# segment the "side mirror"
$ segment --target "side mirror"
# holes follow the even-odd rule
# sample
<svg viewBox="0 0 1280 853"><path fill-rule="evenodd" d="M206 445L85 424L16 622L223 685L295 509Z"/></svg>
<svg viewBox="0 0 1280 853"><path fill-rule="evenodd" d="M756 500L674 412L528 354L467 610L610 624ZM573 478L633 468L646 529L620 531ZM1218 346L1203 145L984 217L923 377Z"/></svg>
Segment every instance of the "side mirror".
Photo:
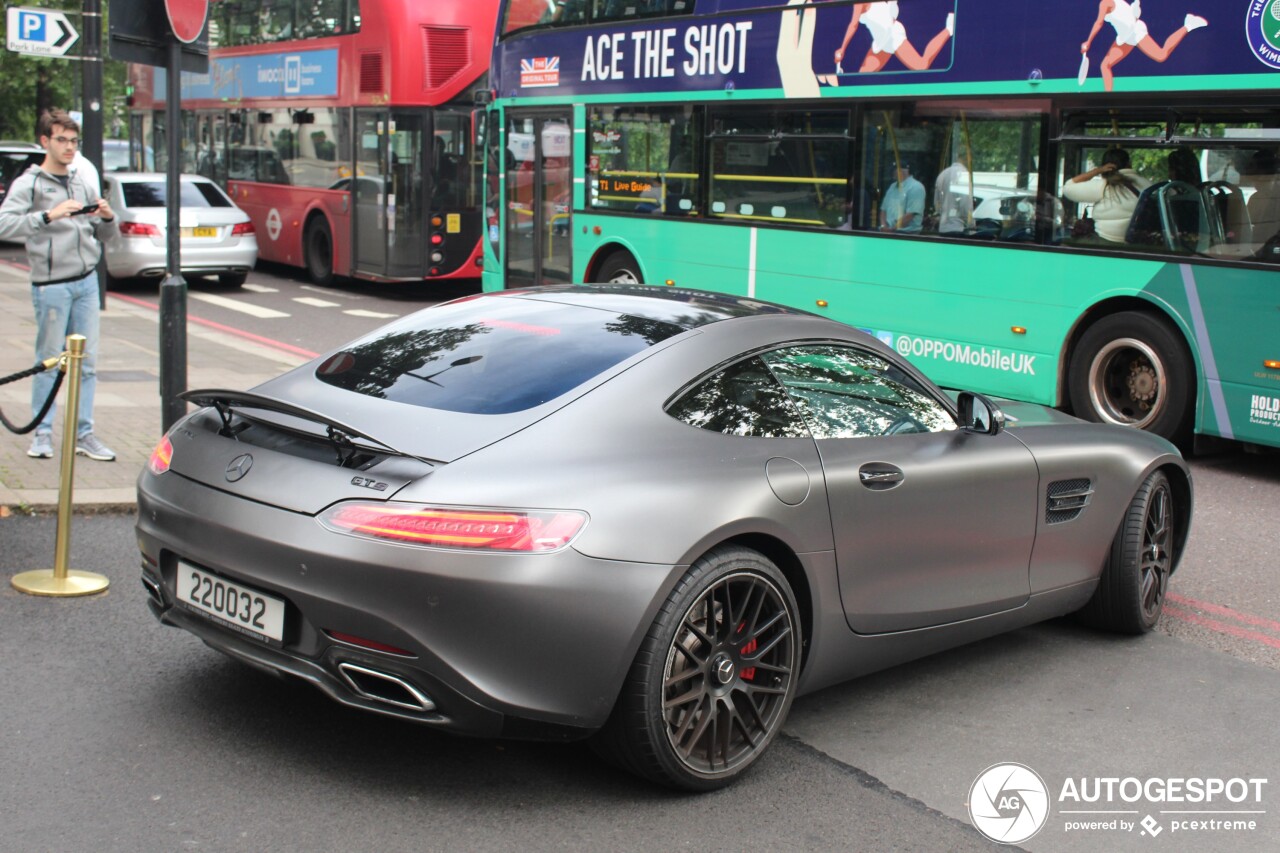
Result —
<svg viewBox="0 0 1280 853"><path fill-rule="evenodd" d="M1001 431L1005 424L1005 415L988 397L972 392L965 391L960 393L957 400L960 426L964 431L977 434L995 435Z"/></svg>

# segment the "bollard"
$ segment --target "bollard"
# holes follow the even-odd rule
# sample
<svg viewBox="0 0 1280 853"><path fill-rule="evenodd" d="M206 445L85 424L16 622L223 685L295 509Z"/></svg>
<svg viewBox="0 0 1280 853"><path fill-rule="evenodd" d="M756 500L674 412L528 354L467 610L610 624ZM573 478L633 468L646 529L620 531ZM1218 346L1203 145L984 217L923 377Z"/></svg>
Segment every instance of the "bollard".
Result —
<svg viewBox="0 0 1280 853"><path fill-rule="evenodd" d="M109 578L95 573L68 569L70 542L74 467L82 363L86 338L79 334L68 335L63 370L67 372L68 389L64 409L64 430L60 474L61 478L57 518L54 568L29 571L14 576L11 581L13 587L21 592L33 595L62 597L91 595L107 590Z"/></svg>

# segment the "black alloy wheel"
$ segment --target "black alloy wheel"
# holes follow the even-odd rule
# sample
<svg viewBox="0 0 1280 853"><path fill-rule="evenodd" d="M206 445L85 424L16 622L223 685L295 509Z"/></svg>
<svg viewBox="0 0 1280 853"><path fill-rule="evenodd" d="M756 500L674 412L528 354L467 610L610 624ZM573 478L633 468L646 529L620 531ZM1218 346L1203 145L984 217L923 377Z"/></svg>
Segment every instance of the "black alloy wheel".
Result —
<svg viewBox="0 0 1280 853"><path fill-rule="evenodd" d="M1152 630L1161 616L1171 574L1176 561L1176 520L1174 492L1166 474L1157 470L1149 476L1134 496L1114 540L1097 589L1089 602L1079 613L1082 621L1105 629L1124 633L1139 634Z"/></svg>
<svg viewBox="0 0 1280 853"><path fill-rule="evenodd" d="M801 639L796 605L789 586L779 570L760 553L740 548L722 548L697 561L665 603L640 650L613 715L597 743L598 751L630 770L662 784L689 790L710 791L732 783L764 752L782 726L796 690Z"/></svg>

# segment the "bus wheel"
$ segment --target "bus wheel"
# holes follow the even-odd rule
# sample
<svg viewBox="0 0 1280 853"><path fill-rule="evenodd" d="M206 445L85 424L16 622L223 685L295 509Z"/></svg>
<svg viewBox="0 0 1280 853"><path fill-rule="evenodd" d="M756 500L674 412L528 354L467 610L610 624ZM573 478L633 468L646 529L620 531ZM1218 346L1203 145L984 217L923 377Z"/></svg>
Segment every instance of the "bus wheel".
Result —
<svg viewBox="0 0 1280 853"><path fill-rule="evenodd" d="M304 238L305 261L308 275L315 284L325 286L331 284L334 278L333 259L333 241L330 228L326 220L321 216L315 216L308 223Z"/></svg>
<svg viewBox="0 0 1280 853"><path fill-rule="evenodd" d="M618 250L607 256L598 269L594 278L595 283L634 284L643 284L643 278L640 273L639 265L631 254L624 250Z"/></svg>
<svg viewBox="0 0 1280 853"><path fill-rule="evenodd" d="M1168 324L1148 314L1136 312L1122 312L1101 319L1087 330L1081 338L1071 359L1069 375L1069 397L1076 416L1092 421L1130 426L1149 431L1176 442L1184 440L1190 423L1195 384L1194 366L1181 338Z"/></svg>

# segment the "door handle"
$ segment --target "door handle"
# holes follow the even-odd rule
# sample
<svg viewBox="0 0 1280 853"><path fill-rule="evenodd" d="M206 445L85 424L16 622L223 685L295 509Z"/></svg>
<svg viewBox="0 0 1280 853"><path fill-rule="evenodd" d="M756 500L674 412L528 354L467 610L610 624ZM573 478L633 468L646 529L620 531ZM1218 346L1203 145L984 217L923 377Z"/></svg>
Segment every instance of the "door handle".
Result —
<svg viewBox="0 0 1280 853"><path fill-rule="evenodd" d="M874 490L887 490L895 487L904 480L904 473L895 466L883 464L870 463L859 468L859 475L860 481L864 487Z"/></svg>

